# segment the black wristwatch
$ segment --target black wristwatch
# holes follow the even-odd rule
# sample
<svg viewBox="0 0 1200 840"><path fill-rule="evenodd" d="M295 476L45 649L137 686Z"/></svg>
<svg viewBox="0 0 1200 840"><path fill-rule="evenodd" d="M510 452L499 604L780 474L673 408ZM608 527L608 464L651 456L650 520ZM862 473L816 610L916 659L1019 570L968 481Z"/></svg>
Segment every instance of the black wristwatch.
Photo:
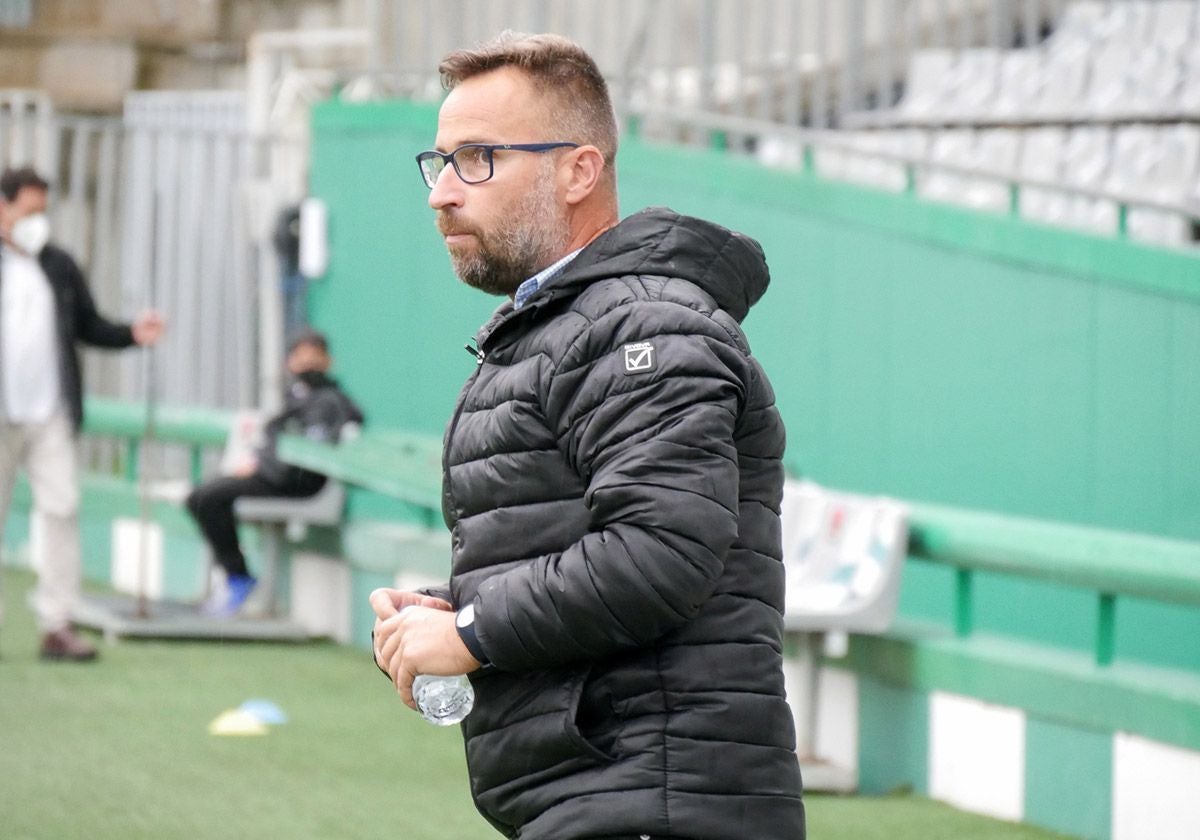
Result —
<svg viewBox="0 0 1200 840"><path fill-rule="evenodd" d="M473 657L483 665L488 665L488 659L478 639L475 626L475 606L473 602L460 609L456 614L455 625L460 638Z"/></svg>

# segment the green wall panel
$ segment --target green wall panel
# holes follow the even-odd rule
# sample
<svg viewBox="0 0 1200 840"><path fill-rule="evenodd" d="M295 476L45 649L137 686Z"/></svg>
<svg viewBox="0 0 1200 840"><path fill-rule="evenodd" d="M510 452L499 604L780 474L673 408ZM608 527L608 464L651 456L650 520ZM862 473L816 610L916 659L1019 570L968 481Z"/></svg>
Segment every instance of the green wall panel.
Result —
<svg viewBox="0 0 1200 840"><path fill-rule="evenodd" d="M162 584L164 598L182 601L199 601L205 594L205 576L210 566L208 551L198 532L191 535L164 533L163 579ZM247 549L254 542L247 542Z"/></svg>
<svg viewBox="0 0 1200 840"><path fill-rule="evenodd" d="M22 563L28 562L28 556L18 557L18 553L27 548L30 537L30 528L27 504L22 504L15 498L6 523L0 523L0 532L3 538L0 544L3 551L3 559L5 564L16 565L18 560Z"/></svg>
<svg viewBox="0 0 1200 840"><path fill-rule="evenodd" d="M976 576L975 627L977 631L1009 635L1033 641L1052 639L1055 645L1091 653L1095 650L1098 606L1095 593L1039 581L1023 580L1008 576L981 573Z"/></svg>
<svg viewBox="0 0 1200 840"><path fill-rule="evenodd" d="M954 602L955 594L954 570L949 567L917 561L907 561L902 576L898 609L901 613L913 619L939 621L948 626L951 606Z"/></svg>
<svg viewBox="0 0 1200 840"><path fill-rule="evenodd" d="M926 693L880 681L860 673L859 678L859 791L868 795L878 795L904 789L928 793L928 759L929 725L928 697Z"/></svg>
<svg viewBox="0 0 1200 840"><path fill-rule="evenodd" d="M1090 840L1106 840L1111 835L1112 787L1112 734L1065 726L1030 716L1026 718L1025 820L1040 826Z"/></svg>
<svg viewBox="0 0 1200 840"><path fill-rule="evenodd" d="M1182 534L1200 534L1200 469L1193 468L1200 463L1200 434L1196 433L1200 414L1200 377L1197 373L1197 362L1200 358L1200 308L1177 302L1171 307L1169 353L1162 363L1169 373L1167 390L1170 407L1164 441L1167 447L1165 490L1170 532Z"/></svg>
<svg viewBox="0 0 1200 840"><path fill-rule="evenodd" d="M1171 335L1171 302L1123 290L1110 290L1097 300L1097 345L1094 431L1095 473L1094 478L1096 517L1118 528L1159 531L1167 531L1167 478L1169 451L1168 433L1170 410L1169 367Z"/></svg>
<svg viewBox="0 0 1200 840"><path fill-rule="evenodd" d="M1189 669L1200 674L1200 610L1180 605L1156 603L1131 598L1118 600L1115 647L1116 657L1169 667Z"/></svg>
<svg viewBox="0 0 1200 840"><path fill-rule="evenodd" d="M109 581L111 576L112 534L112 524L109 518L89 516L85 512L80 518L81 562L84 579L99 581Z"/></svg>

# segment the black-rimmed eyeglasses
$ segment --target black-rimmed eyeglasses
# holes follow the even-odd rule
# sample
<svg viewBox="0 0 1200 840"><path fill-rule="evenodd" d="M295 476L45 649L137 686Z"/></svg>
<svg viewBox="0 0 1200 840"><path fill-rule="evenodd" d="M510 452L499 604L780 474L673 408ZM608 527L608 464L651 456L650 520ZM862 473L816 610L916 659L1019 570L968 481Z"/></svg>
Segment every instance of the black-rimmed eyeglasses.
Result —
<svg viewBox="0 0 1200 840"><path fill-rule="evenodd" d="M576 148L580 144L569 142L548 142L523 144L465 144L448 153L442 153L435 150L421 152L415 157L427 188L433 189L440 175L448 164L452 165L458 176L464 183L477 184L489 180L494 174L494 152L501 151L544 152L560 148Z"/></svg>

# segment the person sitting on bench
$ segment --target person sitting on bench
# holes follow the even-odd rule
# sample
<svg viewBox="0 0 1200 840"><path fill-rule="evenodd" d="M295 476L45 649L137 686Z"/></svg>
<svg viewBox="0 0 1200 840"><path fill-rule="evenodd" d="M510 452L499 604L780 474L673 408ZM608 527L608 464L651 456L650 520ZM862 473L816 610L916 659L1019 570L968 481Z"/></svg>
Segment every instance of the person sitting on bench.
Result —
<svg viewBox="0 0 1200 840"><path fill-rule="evenodd" d="M281 462L274 453L279 433L296 433L315 440L336 442L347 423L362 424L364 417L361 411L328 374L332 361L326 336L307 329L291 341L287 358L287 369L293 378L283 410L268 421L264 427L262 444L228 475L207 482L195 488L187 498L186 505L210 546L215 561L226 573L226 586L215 593L201 608L209 615L232 616L239 611L257 582L250 574L239 544L234 507L237 499L243 497L304 497L316 494L326 482L326 476Z"/></svg>

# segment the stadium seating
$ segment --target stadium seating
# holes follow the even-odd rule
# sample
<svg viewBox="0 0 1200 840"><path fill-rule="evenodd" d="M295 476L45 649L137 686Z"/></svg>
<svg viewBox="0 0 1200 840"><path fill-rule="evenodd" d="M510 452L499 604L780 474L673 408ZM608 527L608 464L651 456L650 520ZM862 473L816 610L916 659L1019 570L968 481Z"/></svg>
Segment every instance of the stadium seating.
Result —
<svg viewBox="0 0 1200 840"><path fill-rule="evenodd" d="M858 129L839 132L829 148L816 147L814 159L818 175L898 191L914 186L921 197L993 212L1017 211L1022 218L1107 235L1123 233L1134 239L1162 245L1198 247L1198 227L1185 211L1169 209L1190 203L1194 218L1200 198L1200 7L1194 0L1127 0L1123 2L1076 1L1067 6L1047 40L1041 45L1004 50L981 48L919 50L911 56L904 94L895 108L862 115ZM1021 183L1014 209L1009 181ZM911 183L903 158L917 165ZM1083 195L1078 190L1101 191L1104 195Z"/></svg>

